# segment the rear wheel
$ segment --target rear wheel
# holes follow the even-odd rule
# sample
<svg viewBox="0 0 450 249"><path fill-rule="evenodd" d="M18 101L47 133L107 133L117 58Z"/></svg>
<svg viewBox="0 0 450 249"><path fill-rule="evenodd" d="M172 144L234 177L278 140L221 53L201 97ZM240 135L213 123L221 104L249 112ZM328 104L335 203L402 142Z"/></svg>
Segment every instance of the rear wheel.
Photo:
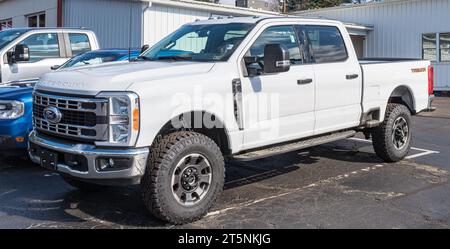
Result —
<svg viewBox="0 0 450 249"><path fill-rule="evenodd" d="M379 126L373 129L372 134L373 146L376 154L386 162L396 162L405 158L409 153L411 146L412 133L411 124L411 114L409 110L406 106L399 104L388 104L384 122Z"/></svg>
<svg viewBox="0 0 450 249"><path fill-rule="evenodd" d="M177 224L192 222L204 216L214 203L217 197L221 192L223 188L224 178L224 159L218 146L209 138L199 133L182 131L184 132L176 132L166 135L157 143L151 148L151 156L148 163L146 172L141 181L142 196L144 203L149 211L154 215L162 220Z"/></svg>

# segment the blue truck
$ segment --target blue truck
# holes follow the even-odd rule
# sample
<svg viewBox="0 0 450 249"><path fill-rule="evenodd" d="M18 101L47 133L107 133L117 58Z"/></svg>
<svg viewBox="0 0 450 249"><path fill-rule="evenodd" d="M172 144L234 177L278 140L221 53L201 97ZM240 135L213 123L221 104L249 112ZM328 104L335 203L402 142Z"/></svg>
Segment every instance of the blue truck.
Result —
<svg viewBox="0 0 450 249"><path fill-rule="evenodd" d="M28 135L32 129L32 94L35 80L28 80L0 84L0 154L7 155L16 155L25 154L28 142ZM52 70L64 70L76 67L92 65L108 62L123 61L136 58L140 55L140 50L116 49L100 49L83 53L76 56L61 65L56 65L52 66Z"/></svg>

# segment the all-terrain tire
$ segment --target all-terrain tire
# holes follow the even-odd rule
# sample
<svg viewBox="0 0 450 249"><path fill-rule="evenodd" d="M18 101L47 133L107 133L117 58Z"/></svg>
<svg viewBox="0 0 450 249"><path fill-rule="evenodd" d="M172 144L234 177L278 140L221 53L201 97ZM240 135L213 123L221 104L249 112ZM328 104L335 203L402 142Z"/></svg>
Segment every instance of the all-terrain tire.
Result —
<svg viewBox="0 0 450 249"><path fill-rule="evenodd" d="M410 110L405 106L401 104L393 104L391 103L387 105L387 109L385 114L385 118L382 124L372 130L372 135L373 147L377 156L378 156L387 162L395 162L399 161L403 159L407 156L409 152L411 147L412 131L412 120ZM398 119L402 118L406 121L408 129L408 134L404 137L406 137L406 141L403 146L397 148L393 141L394 125Z"/></svg>
<svg viewBox="0 0 450 249"><path fill-rule="evenodd" d="M73 178L69 176L62 175L63 180L71 186L76 188L82 192L88 193L91 192L97 192L105 189L107 186L100 185L96 184L90 183Z"/></svg>
<svg viewBox="0 0 450 249"><path fill-rule="evenodd" d="M187 131L181 131L166 135L153 144L151 151L151 155L147 164L146 172L141 180L142 199L146 207L155 217L173 224L182 224L192 222L203 217L213 205L216 199L222 191L223 187L225 174L224 159L220 149L213 140L199 133ZM173 189L173 178L178 166L184 158L193 154L200 154L209 161L211 173L210 182L208 190L196 203L188 207L183 205L175 195Z"/></svg>

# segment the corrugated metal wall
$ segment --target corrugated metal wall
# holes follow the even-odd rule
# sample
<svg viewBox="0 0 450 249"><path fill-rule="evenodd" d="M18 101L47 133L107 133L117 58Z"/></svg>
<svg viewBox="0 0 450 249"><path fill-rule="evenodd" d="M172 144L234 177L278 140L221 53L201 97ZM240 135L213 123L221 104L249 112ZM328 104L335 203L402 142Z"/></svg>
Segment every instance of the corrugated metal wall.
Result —
<svg viewBox="0 0 450 249"><path fill-rule="evenodd" d="M146 9L144 13L144 26L146 27L144 30L144 43L152 45L178 28L184 24L191 22L193 22L197 19L207 19L211 14L210 12L191 9L174 7L162 6L154 4L149 8Z"/></svg>
<svg viewBox="0 0 450 249"><path fill-rule="evenodd" d="M12 19L13 27L17 28L20 27L27 27L28 25L26 16L33 13L41 12L45 12L46 16L46 27L56 27L57 13L57 0L42 0L38 1L34 0L16 0L14 1L4 1L0 2L0 20Z"/></svg>
<svg viewBox="0 0 450 249"><path fill-rule="evenodd" d="M94 30L98 37L101 47L106 48L129 48L129 42L131 34L131 47L140 47L142 39L142 2L136 2L117 0L64 0L63 7L63 25L67 27L85 27ZM130 22L130 8L131 10L131 25Z"/></svg>
<svg viewBox="0 0 450 249"><path fill-rule="evenodd" d="M450 32L450 0L410 0L408 1L400 1L396 3L372 4L373 5L349 8L340 8L309 12L304 12L300 15L319 16L335 19L346 22L374 25L374 31L370 32L367 37L365 47L365 57L386 57L421 58L422 54L422 34L427 33L435 33ZM435 90L450 90L450 62L441 62L435 64Z"/></svg>

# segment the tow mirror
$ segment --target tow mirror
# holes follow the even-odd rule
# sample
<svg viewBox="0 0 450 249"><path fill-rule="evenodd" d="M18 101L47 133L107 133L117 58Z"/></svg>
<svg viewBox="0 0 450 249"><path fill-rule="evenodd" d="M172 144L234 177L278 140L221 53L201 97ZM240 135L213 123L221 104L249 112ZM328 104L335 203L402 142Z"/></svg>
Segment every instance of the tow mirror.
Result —
<svg viewBox="0 0 450 249"><path fill-rule="evenodd" d="M149 45L148 44L144 44L146 45L143 45L141 49L141 53L142 53L149 49Z"/></svg>
<svg viewBox="0 0 450 249"><path fill-rule="evenodd" d="M27 45L19 44L15 46L14 53L14 61L17 62L25 61L29 61L30 59L29 47Z"/></svg>
<svg viewBox="0 0 450 249"><path fill-rule="evenodd" d="M288 50L284 45L278 44L266 44L264 50L264 69L263 67L264 73L268 74L284 72L289 71L290 67L289 51Z"/></svg>

